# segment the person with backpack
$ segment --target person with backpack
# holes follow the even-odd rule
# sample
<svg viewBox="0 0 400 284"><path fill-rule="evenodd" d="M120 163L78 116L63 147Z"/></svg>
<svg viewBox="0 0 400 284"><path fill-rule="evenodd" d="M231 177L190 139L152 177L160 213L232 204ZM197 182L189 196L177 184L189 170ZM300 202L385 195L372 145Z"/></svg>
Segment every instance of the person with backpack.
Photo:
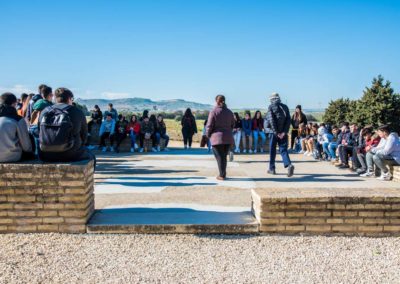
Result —
<svg viewBox="0 0 400 284"><path fill-rule="evenodd" d="M23 117L17 114L16 106L17 104L17 99L15 95L11 93L5 93L0 96L0 163L7 163L16 162L24 160L29 160L34 158L33 152L32 139L30 138L26 122Z"/></svg>
<svg viewBox="0 0 400 284"><path fill-rule="evenodd" d="M197 127L195 118L190 108L187 108L181 121L183 139L184 141L184 149L191 148L192 144L193 135L197 133Z"/></svg>
<svg viewBox="0 0 400 284"><path fill-rule="evenodd" d="M126 129L128 124L128 122L123 115L119 114L118 116L118 120L116 123L115 129L116 143L116 148L115 150L118 154L119 152L120 144L121 144L123 140L127 137Z"/></svg>
<svg viewBox="0 0 400 284"><path fill-rule="evenodd" d="M115 133L115 127L116 123L114 119L112 118L112 114L108 113L105 118L101 125L99 133L100 139L100 147L102 147L102 151L105 152L107 151L106 140L108 139L110 143L110 151L113 152L114 150L113 143L114 145Z"/></svg>
<svg viewBox="0 0 400 284"><path fill-rule="evenodd" d="M209 113L207 126L206 127L206 135L210 138L213 149L214 154L217 161L218 166L219 170L219 176L216 177L217 180L226 180L227 158L228 154L231 147L234 143L233 134L233 129L235 125L235 120L233 112L227 108L225 101L225 96L221 95L217 95L215 100L216 104L213 110Z"/></svg>
<svg viewBox="0 0 400 284"><path fill-rule="evenodd" d="M46 87L48 87L44 84L40 84L38 88L39 93L35 95L32 96L28 103L25 114L25 118L28 123L30 123L31 119L31 116L33 111L33 107L35 103L41 99L43 99L43 94L42 96L43 90Z"/></svg>
<svg viewBox="0 0 400 284"><path fill-rule="evenodd" d="M109 103L108 106L108 110L105 111L104 116L104 120L105 120L107 115L110 114L111 114L113 120L116 121L117 121L118 117L118 113L116 109L114 108L112 103Z"/></svg>
<svg viewBox="0 0 400 284"><path fill-rule="evenodd" d="M45 108L41 113L38 121L39 137L39 159L48 162L71 162L85 160L95 160L95 156L85 147L88 132L86 116L80 109L73 105L74 95L68 88L59 88L54 91L56 104Z"/></svg>
<svg viewBox="0 0 400 284"><path fill-rule="evenodd" d="M281 103L280 97L278 93L273 93L270 97L270 105L268 109L266 120L267 125L273 132L271 136L270 145L270 158L268 174L276 174L275 166L276 150L276 146L278 145L280 153L281 154L284 166L288 170L287 175L289 177L293 176L294 172L294 167L291 162L288 151L288 134L290 126L291 121L289 109L285 104Z"/></svg>

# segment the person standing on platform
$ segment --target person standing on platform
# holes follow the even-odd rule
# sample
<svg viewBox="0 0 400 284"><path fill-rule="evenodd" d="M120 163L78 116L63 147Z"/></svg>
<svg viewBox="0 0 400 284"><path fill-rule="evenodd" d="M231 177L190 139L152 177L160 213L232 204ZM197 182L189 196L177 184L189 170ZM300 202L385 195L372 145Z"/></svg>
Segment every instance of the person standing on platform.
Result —
<svg viewBox="0 0 400 284"><path fill-rule="evenodd" d="M284 165L288 170L287 176L289 177L293 176L294 172L294 167L291 162L288 151L288 134L291 122L290 112L288 108L285 104L281 103L280 97L278 93L273 93L270 97L270 105L268 109L266 120L267 125L272 131L270 143L270 158L268 174L276 174L275 168L276 148L278 144L279 149Z"/></svg>

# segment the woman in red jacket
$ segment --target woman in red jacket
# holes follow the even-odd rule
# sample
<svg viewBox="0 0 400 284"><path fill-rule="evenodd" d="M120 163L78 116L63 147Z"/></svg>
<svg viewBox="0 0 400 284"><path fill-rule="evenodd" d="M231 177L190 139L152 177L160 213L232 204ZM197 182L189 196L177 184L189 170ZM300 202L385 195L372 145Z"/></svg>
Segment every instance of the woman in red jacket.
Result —
<svg viewBox="0 0 400 284"><path fill-rule="evenodd" d="M136 142L138 137L140 137L140 124L137 120L137 116L133 114L128 125L127 126L126 130L131 140L131 150L130 150L132 153L139 148L138 144Z"/></svg>

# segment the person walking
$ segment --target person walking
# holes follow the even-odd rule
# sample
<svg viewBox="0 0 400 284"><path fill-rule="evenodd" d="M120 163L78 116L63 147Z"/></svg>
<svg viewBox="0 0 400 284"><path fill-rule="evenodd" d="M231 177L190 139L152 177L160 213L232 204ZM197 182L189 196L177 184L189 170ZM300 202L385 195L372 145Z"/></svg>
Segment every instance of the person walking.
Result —
<svg viewBox="0 0 400 284"><path fill-rule="evenodd" d="M233 134L233 130L235 125L235 121L233 113L231 110L227 108L225 101L225 96L221 95L217 95L215 100L216 104L213 110L209 113L207 126L206 127L206 136L210 139L213 151L218 164L219 172L219 176L217 176L217 180L225 180L226 178L227 158L230 148L234 143Z"/></svg>
<svg viewBox="0 0 400 284"><path fill-rule="evenodd" d="M279 146L279 150L284 164L284 167L288 169L287 177L293 176L294 171L294 167L291 162L288 151L288 134L291 122L290 112L288 108L285 104L281 103L280 97L278 93L273 93L270 97L270 104L267 115L266 120L267 125L272 131L270 143L270 158L268 174L276 174L275 168L276 148L277 144Z"/></svg>
<svg viewBox="0 0 400 284"><path fill-rule="evenodd" d="M197 133L197 127L195 118L190 108L187 108L181 121L183 140L184 138L184 149L188 149L187 148L191 149L193 135Z"/></svg>

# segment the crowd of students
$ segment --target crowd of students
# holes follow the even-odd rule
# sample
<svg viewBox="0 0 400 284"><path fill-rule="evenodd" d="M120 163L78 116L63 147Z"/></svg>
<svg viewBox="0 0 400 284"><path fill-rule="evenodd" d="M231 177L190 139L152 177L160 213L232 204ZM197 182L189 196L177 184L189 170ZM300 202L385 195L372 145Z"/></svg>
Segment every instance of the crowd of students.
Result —
<svg viewBox="0 0 400 284"><path fill-rule="evenodd" d="M380 180L391 180L391 175L389 167L395 165L400 165L400 143L398 134L390 129L389 125L383 125L377 128L376 133L372 126L366 126L360 129L356 123L343 122L340 128L336 126L331 126L324 123L309 123L311 124L300 123L297 136L293 138L294 144L294 152L301 153L308 156L312 156L318 160L331 161L334 165L340 169L349 169L363 177L371 177L375 176Z"/></svg>

